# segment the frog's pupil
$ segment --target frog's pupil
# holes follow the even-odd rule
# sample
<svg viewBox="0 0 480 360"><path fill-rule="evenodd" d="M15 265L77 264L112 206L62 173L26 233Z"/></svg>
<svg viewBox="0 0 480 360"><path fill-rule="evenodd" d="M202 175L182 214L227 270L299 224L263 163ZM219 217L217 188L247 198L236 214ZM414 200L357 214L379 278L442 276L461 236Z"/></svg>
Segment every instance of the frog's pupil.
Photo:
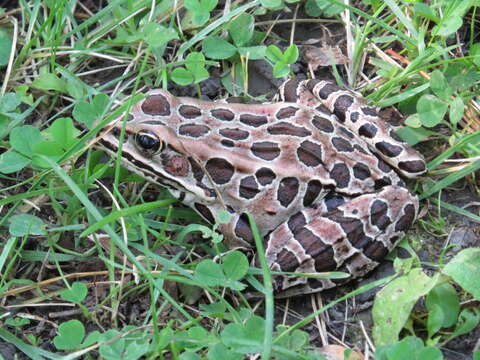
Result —
<svg viewBox="0 0 480 360"><path fill-rule="evenodd" d="M151 135L145 134L141 134L136 137L136 141L137 143L142 149L155 152L159 150L161 145L161 144L160 140L156 137Z"/></svg>

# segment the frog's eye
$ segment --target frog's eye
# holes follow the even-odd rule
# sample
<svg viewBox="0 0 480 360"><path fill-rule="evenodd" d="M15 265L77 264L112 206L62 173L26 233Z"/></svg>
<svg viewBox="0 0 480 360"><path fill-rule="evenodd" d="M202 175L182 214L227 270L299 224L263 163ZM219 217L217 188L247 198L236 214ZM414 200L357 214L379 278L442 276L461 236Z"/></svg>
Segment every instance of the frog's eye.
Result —
<svg viewBox="0 0 480 360"><path fill-rule="evenodd" d="M151 156L161 151L163 147L163 143L161 139L154 133L150 131L141 131L135 135L134 138L136 146L142 151L146 153Z"/></svg>

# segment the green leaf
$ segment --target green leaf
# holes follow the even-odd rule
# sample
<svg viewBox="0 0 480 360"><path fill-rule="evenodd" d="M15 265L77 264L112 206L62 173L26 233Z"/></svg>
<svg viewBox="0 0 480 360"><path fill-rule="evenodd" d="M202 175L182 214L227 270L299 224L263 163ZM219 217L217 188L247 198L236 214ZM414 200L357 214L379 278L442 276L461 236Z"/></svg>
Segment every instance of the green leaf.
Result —
<svg viewBox="0 0 480 360"><path fill-rule="evenodd" d="M11 173L16 172L22 169L30 163L30 159L14 151L10 151L4 153L0 155L0 173L8 174Z"/></svg>
<svg viewBox="0 0 480 360"><path fill-rule="evenodd" d="M251 14L243 13L229 23L228 30L230 35L234 43L237 47L241 47L247 45L253 37L254 29L254 18Z"/></svg>
<svg viewBox="0 0 480 360"><path fill-rule="evenodd" d="M418 2L413 5L415 15L420 16L422 16L436 23L438 23L441 19L438 18L438 17L432 9L428 4Z"/></svg>
<svg viewBox="0 0 480 360"><path fill-rule="evenodd" d="M474 308L470 309L463 309L459 316L454 332L450 335L449 340L461 335L466 334L473 330L473 329L477 327L480 322L480 311Z"/></svg>
<svg viewBox="0 0 480 360"><path fill-rule="evenodd" d="M217 222L221 224L227 224L231 221L232 217L230 213L226 210L221 210L216 213L217 217Z"/></svg>
<svg viewBox="0 0 480 360"><path fill-rule="evenodd" d="M460 121L463 116L465 107L463 100L460 96L458 96L453 99L450 104L449 115L450 122L454 125L455 125Z"/></svg>
<svg viewBox="0 0 480 360"><path fill-rule="evenodd" d="M160 47L166 45L170 41L174 39L178 39L178 35L176 31L172 28L167 28L156 23L150 22L145 25L143 29L143 35L146 42L153 47Z"/></svg>
<svg viewBox="0 0 480 360"><path fill-rule="evenodd" d="M218 303L204 304L200 304L200 308L202 311L201 313L203 317L204 316L215 318L222 318L225 316L226 306L223 302L216 302Z"/></svg>
<svg viewBox="0 0 480 360"><path fill-rule="evenodd" d="M276 10L281 8L282 6L282 0L261 0L261 5L266 8L269 9Z"/></svg>
<svg viewBox="0 0 480 360"><path fill-rule="evenodd" d="M395 131L402 139L406 141L408 145L412 146L425 139L432 135L432 131L428 130L424 128L420 128L404 127L405 128L398 129Z"/></svg>
<svg viewBox="0 0 480 360"><path fill-rule="evenodd" d="M191 84L194 80L194 78L191 72L185 69L186 68L178 67L180 68L175 68L171 73L171 77L174 82L180 85L185 86Z"/></svg>
<svg viewBox="0 0 480 360"><path fill-rule="evenodd" d="M442 360L443 356L440 350L435 347L425 347L421 339L414 336L408 336L398 342L391 345L377 347L375 354L375 360L404 360L406 359L411 360Z"/></svg>
<svg viewBox="0 0 480 360"><path fill-rule="evenodd" d="M197 354L191 351L186 351L182 353L181 353L179 357L179 360L201 360L201 357Z"/></svg>
<svg viewBox="0 0 480 360"><path fill-rule="evenodd" d="M198 52L191 52L186 58L186 62L185 66L188 71L190 71L194 78L195 84L206 79L209 77L209 73L205 68L205 58L203 54Z"/></svg>
<svg viewBox="0 0 480 360"><path fill-rule="evenodd" d="M9 92L0 97L0 113L6 114L15 111L17 107L21 104L21 96L15 93Z"/></svg>
<svg viewBox="0 0 480 360"><path fill-rule="evenodd" d="M290 69L288 65L282 62L279 62L275 64L273 68L273 75L277 78L285 77L289 75Z"/></svg>
<svg viewBox="0 0 480 360"><path fill-rule="evenodd" d="M207 259L200 262L195 268L194 277L200 281L208 286L217 286L221 285L225 283L226 279L221 266L210 259Z"/></svg>
<svg viewBox="0 0 480 360"><path fill-rule="evenodd" d="M437 97L429 94L425 94L420 97L417 104L417 110L421 123L426 127L432 127L440 123L443 119L446 113L448 108L448 104Z"/></svg>
<svg viewBox="0 0 480 360"><path fill-rule="evenodd" d="M44 140L38 128L30 125L24 125L13 129L10 134L10 143L12 147L20 153L29 157L30 157L34 154L33 148L36 144Z"/></svg>
<svg viewBox="0 0 480 360"><path fill-rule="evenodd" d="M473 61L475 65L480 66L480 43L474 43L470 48L469 56L474 56L474 57Z"/></svg>
<svg viewBox="0 0 480 360"><path fill-rule="evenodd" d="M49 157L53 161L57 161L62 156L64 152L57 142L51 141L42 141L35 144L32 148L33 153L32 158L32 165L37 166L41 168L50 168L50 166L44 159L40 157L41 155Z"/></svg>
<svg viewBox="0 0 480 360"><path fill-rule="evenodd" d="M448 101L452 95L453 91L449 85L443 73L438 70L434 70L431 75L430 82L430 86L434 94L444 101Z"/></svg>
<svg viewBox="0 0 480 360"><path fill-rule="evenodd" d="M248 59L253 60L260 60L265 58L267 47L262 45L263 46L258 46L242 47L238 48L238 51L241 56L248 57Z"/></svg>
<svg viewBox="0 0 480 360"><path fill-rule="evenodd" d="M438 304L432 304L429 308L429 309L427 321L428 339L432 339L433 337L442 327L445 317L443 310Z"/></svg>
<svg viewBox="0 0 480 360"><path fill-rule="evenodd" d="M462 26L463 22L462 18L458 16L452 16L447 18L442 19L442 23L434 27L433 32L440 36L447 36L453 34Z"/></svg>
<svg viewBox="0 0 480 360"><path fill-rule="evenodd" d="M205 39L202 44L203 53L208 57L214 59L227 59L231 57L236 54L237 48L225 40L219 37L215 36L210 36Z"/></svg>
<svg viewBox="0 0 480 360"><path fill-rule="evenodd" d="M80 133L80 131L74 127L72 118L63 117L55 120L46 132L52 140L56 142L64 150L68 149L76 140L76 138Z"/></svg>
<svg viewBox="0 0 480 360"><path fill-rule="evenodd" d="M74 282L68 290L68 288L64 290L60 293L60 297L65 300L68 301L75 303L75 304L79 304L84 300L87 295L88 290L86 285L82 282Z"/></svg>
<svg viewBox="0 0 480 360"><path fill-rule="evenodd" d="M239 280L247 274L249 266L248 260L244 253L238 251L234 251L229 253L222 258L223 262L223 269L227 278L234 281Z"/></svg>
<svg viewBox="0 0 480 360"><path fill-rule="evenodd" d="M9 317L5 319L5 324L10 326L19 328L26 325L30 324L30 320L28 319L17 317Z"/></svg>
<svg viewBox="0 0 480 360"><path fill-rule="evenodd" d="M29 235L46 235L45 226L43 220L36 216L28 214L18 214L20 215L15 215L10 218L10 222L9 231L10 235L17 237L21 237Z"/></svg>
<svg viewBox="0 0 480 360"><path fill-rule="evenodd" d="M299 55L299 51L297 46L293 44L289 46L284 53L283 57L283 61L288 64L294 64L298 59Z"/></svg>
<svg viewBox="0 0 480 360"><path fill-rule="evenodd" d="M107 108L110 102L109 97L105 94L98 94L93 98L92 103L84 102L78 102L75 106L72 113L74 118L88 127L91 128L94 122L107 112Z"/></svg>
<svg viewBox="0 0 480 360"><path fill-rule="evenodd" d="M466 291L478 300L480 300L480 282L477 280L480 279L480 248L468 248L470 249L465 249L460 252L446 265L441 272L451 277Z"/></svg>
<svg viewBox="0 0 480 360"><path fill-rule="evenodd" d="M9 63L8 62L10 57L12 44L12 39L10 34L5 31L5 30L0 28L0 49L3 49L0 53L0 66L4 66Z"/></svg>
<svg viewBox="0 0 480 360"><path fill-rule="evenodd" d="M32 83L32 87L43 90L51 90L66 93L67 91L67 85L65 81L61 79L56 75L52 73L46 73L35 79Z"/></svg>
<svg viewBox="0 0 480 360"><path fill-rule="evenodd" d="M124 354L125 347L126 343L125 338L121 337L113 342L109 343L108 341L121 334L119 331L111 329L101 335L99 340L107 343L101 345L99 351L101 356L108 360L112 360L121 359Z"/></svg>
<svg viewBox="0 0 480 360"><path fill-rule="evenodd" d="M248 319L245 325L234 323L228 324L220 334L221 339L224 344L238 352L243 354L261 352L263 347L263 339L265 335L265 320L257 316L253 316L252 318Z"/></svg>
<svg viewBox="0 0 480 360"><path fill-rule="evenodd" d="M421 269L414 269L407 274L397 278L387 285L377 293L372 312L374 322L373 335L376 346L391 344L397 342L399 334L406 322L414 305L419 298L427 294L436 284L438 280L439 274L429 278Z"/></svg>
<svg viewBox="0 0 480 360"><path fill-rule="evenodd" d="M78 320L70 320L63 323L59 326L58 331L59 335L55 336L53 340L55 347L59 350L73 350L79 348L85 335L85 330L83 324Z"/></svg>
<svg viewBox="0 0 480 360"><path fill-rule="evenodd" d="M307 0L307 1L304 6L305 11L307 14L308 15L312 17L317 17L321 15L323 11L318 6L316 0Z"/></svg>
<svg viewBox="0 0 480 360"><path fill-rule="evenodd" d="M456 322L460 311L460 305L458 295L454 287L449 283L443 283L434 287L429 293L426 299L426 306L430 313L430 308L434 306L438 306L443 314L443 319L441 327L446 328L453 326Z"/></svg>
<svg viewBox="0 0 480 360"><path fill-rule="evenodd" d="M266 57L271 61L275 63L282 61L283 61L283 54L279 48L275 45L269 45L266 50Z"/></svg>
<svg viewBox="0 0 480 360"><path fill-rule="evenodd" d="M241 360L245 357L241 354L228 349L225 345L221 343L218 343L209 348L209 350L207 354L207 359L212 360L223 360L227 359L232 360Z"/></svg>

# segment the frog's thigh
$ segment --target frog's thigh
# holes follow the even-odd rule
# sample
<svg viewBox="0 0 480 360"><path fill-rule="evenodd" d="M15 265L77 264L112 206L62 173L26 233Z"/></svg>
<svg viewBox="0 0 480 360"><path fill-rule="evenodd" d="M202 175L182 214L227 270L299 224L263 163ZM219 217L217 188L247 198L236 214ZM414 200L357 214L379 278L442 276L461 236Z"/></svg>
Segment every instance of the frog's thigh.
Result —
<svg viewBox="0 0 480 360"><path fill-rule="evenodd" d="M353 278L363 275L374 268L378 263L396 244L415 219L418 209L418 200L405 188L392 185L385 187L377 193L365 194L351 199L331 211L322 213L322 208L309 208L296 214L270 234L267 240L266 256L271 269L277 271L304 272L311 273L337 270L349 273ZM305 277L282 277L276 276L275 288L281 290L308 283ZM331 281L312 281L318 283L317 290L335 286Z"/></svg>

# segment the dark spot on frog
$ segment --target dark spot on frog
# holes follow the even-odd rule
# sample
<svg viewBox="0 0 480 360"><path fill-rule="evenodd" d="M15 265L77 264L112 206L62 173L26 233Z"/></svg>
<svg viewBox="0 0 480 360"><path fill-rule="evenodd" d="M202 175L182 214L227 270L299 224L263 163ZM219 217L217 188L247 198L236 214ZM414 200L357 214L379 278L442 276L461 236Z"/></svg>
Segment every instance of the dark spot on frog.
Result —
<svg viewBox="0 0 480 360"><path fill-rule="evenodd" d="M409 204L404 207L404 213L397 222L395 226L395 231L404 231L408 229L411 226L415 219L415 208L413 204Z"/></svg>
<svg viewBox="0 0 480 360"><path fill-rule="evenodd" d="M310 206L316 199L322 190L322 185L320 181L316 180L312 180L308 182L306 191L305 192L303 200L303 205L306 206Z"/></svg>
<svg viewBox="0 0 480 360"><path fill-rule="evenodd" d="M251 229L249 225L248 217L246 213L242 213L240 217L238 219L234 229L235 235L236 235L240 238L248 242L252 242L253 240L253 235Z"/></svg>
<svg viewBox="0 0 480 360"><path fill-rule="evenodd" d="M342 152L352 152L353 150L353 148L349 141L346 140L346 139L339 137L333 137L331 140L333 145L337 151Z"/></svg>
<svg viewBox="0 0 480 360"><path fill-rule="evenodd" d="M375 146L380 152L388 157L395 157L399 155L403 150L402 146L397 146L384 141L380 142L376 142Z"/></svg>
<svg viewBox="0 0 480 360"><path fill-rule="evenodd" d="M322 164L322 149L321 145L308 140L301 143L297 150L297 155L300 161L305 165L310 167L314 167Z"/></svg>
<svg viewBox="0 0 480 360"><path fill-rule="evenodd" d="M162 158L162 164L166 172L174 176L180 177L184 177L188 175L190 167L189 162L185 157L178 155L174 155L170 157L166 157Z"/></svg>
<svg viewBox="0 0 480 360"><path fill-rule="evenodd" d="M298 84L299 86L299 81L295 79L291 79L286 82L283 87L283 100L286 102L296 102L298 98L297 94Z"/></svg>
<svg viewBox="0 0 480 360"><path fill-rule="evenodd" d="M279 265L283 272L284 271L293 270L297 268L300 264L297 258L293 252L287 249L283 248L279 253L278 251L275 262Z"/></svg>
<svg viewBox="0 0 480 360"><path fill-rule="evenodd" d="M267 128L267 132L272 135L287 135L292 136L303 137L310 136L311 132L307 129L303 127L296 126L292 124L285 122L280 122L273 125L271 125Z"/></svg>
<svg viewBox="0 0 480 360"><path fill-rule="evenodd" d="M342 133L351 139L355 138L354 137L354 134L346 128L344 126L340 126L339 129Z"/></svg>
<svg viewBox="0 0 480 360"><path fill-rule="evenodd" d="M204 125L194 124L185 124L180 126L179 130L179 134L184 136L188 136L196 138L198 138L202 136L207 134L210 130L209 126Z"/></svg>
<svg viewBox="0 0 480 360"><path fill-rule="evenodd" d="M215 219L212 213L208 207L200 203L194 203L195 210L205 219L212 224L216 223L215 222Z"/></svg>
<svg viewBox="0 0 480 360"><path fill-rule="evenodd" d="M277 111L276 115L275 115L278 120L288 118L294 116L299 109L299 108L292 106L286 106L288 107L281 108L281 109Z"/></svg>
<svg viewBox="0 0 480 360"><path fill-rule="evenodd" d="M375 200L372 204L370 208L370 220L372 224L381 230L385 230L391 223L391 221L387 214L388 212L388 205L386 202L379 200Z"/></svg>
<svg viewBox="0 0 480 360"><path fill-rule="evenodd" d="M369 116L378 117L378 114L375 109L371 107L365 106L366 107L362 107L361 109L364 114Z"/></svg>
<svg viewBox="0 0 480 360"><path fill-rule="evenodd" d="M222 138L221 143L224 147L233 148L235 145L236 144L232 141L227 139L223 139Z"/></svg>
<svg viewBox="0 0 480 360"><path fill-rule="evenodd" d="M141 106L142 110L145 114L152 115L157 115L166 116L170 115L170 104L165 96L159 94L155 94L157 95L152 95L146 98L143 102Z"/></svg>
<svg viewBox="0 0 480 360"><path fill-rule="evenodd" d="M217 184L224 184L228 183L234 174L235 170L232 164L226 160L222 158L212 158L207 161L205 167L206 170L209 174L213 181Z"/></svg>
<svg viewBox="0 0 480 360"><path fill-rule="evenodd" d="M422 160L413 160L409 161L403 161L399 162L399 168L404 171L412 173L421 173L425 171L426 170L426 166L424 161Z"/></svg>
<svg viewBox="0 0 480 360"><path fill-rule="evenodd" d="M361 219L345 216L343 212L337 209L326 217L340 225L344 232L348 240L353 244L359 243L366 236L364 232L364 225Z"/></svg>
<svg viewBox="0 0 480 360"><path fill-rule="evenodd" d="M329 119L325 118L326 117L314 116L313 121L312 119L312 124L320 130L327 133L330 133L334 131L334 127Z"/></svg>
<svg viewBox="0 0 480 360"><path fill-rule="evenodd" d="M201 109L195 106L189 105L181 105L178 109L179 114L184 117L188 119L190 119L198 117L202 115Z"/></svg>
<svg viewBox="0 0 480 360"><path fill-rule="evenodd" d="M270 169L265 167L263 167L256 171L255 176L256 176L259 183L264 186L269 184L273 182L276 177L275 173Z"/></svg>
<svg viewBox="0 0 480 360"><path fill-rule="evenodd" d="M376 241L369 244L365 247L363 251L364 255L373 260L374 261L380 261L387 255L389 251L381 242L377 241Z"/></svg>
<svg viewBox="0 0 480 360"><path fill-rule="evenodd" d="M327 209L327 211L331 211L337 209L338 207L346 202L345 198L342 196L333 191L332 191L328 193L324 199L324 202Z"/></svg>
<svg viewBox="0 0 480 360"><path fill-rule="evenodd" d="M317 91L318 95L321 99L327 99L330 94L339 90L339 87L331 83L326 83L322 88ZM307 83L308 88L313 91L313 87L319 82L315 82L315 80L312 80Z"/></svg>
<svg viewBox="0 0 480 360"><path fill-rule="evenodd" d="M241 120L239 121L249 126L255 127L259 127L260 126L268 123L268 119L267 116L262 115L242 114L239 119Z"/></svg>
<svg viewBox="0 0 480 360"><path fill-rule="evenodd" d="M242 198L248 199L252 199L261 191L258 189L258 185L256 181L254 176L248 176L241 179L239 189L239 196Z"/></svg>
<svg viewBox="0 0 480 360"><path fill-rule="evenodd" d="M231 121L234 119L235 115L231 110L227 109L215 109L211 110L211 115L217 119L223 121Z"/></svg>
<svg viewBox="0 0 480 360"><path fill-rule="evenodd" d="M280 155L280 149L277 143L269 142L270 141L265 141L263 142L257 142L252 144L251 149L252 153L257 157L268 161L272 161Z"/></svg>
<svg viewBox="0 0 480 360"><path fill-rule="evenodd" d="M350 181L350 173L348 168L346 164L342 163L336 163L330 173L330 177L336 182L336 186L339 188L343 188L347 187Z"/></svg>
<svg viewBox="0 0 480 360"><path fill-rule="evenodd" d="M380 170L385 173L388 173L392 171L393 169L383 160L379 158L378 160L378 164L377 165Z"/></svg>
<svg viewBox="0 0 480 360"><path fill-rule="evenodd" d="M243 140L248 138L250 133L246 131L238 128L224 128L219 130L219 133L223 136L233 140Z"/></svg>
<svg viewBox="0 0 480 360"><path fill-rule="evenodd" d="M280 203L283 207L287 207L290 205L297 195L299 190L299 182L297 178L291 177L286 177L281 180L278 187L277 192L277 198Z"/></svg>
<svg viewBox="0 0 480 360"><path fill-rule="evenodd" d="M383 178L375 180L374 184L374 188L377 190L382 188L388 185L391 185L391 179L388 177L383 177Z"/></svg>
<svg viewBox="0 0 480 360"><path fill-rule="evenodd" d="M359 128L359 135L360 135L367 138L372 138L376 135L378 128L372 124L368 123L363 125Z"/></svg>
<svg viewBox="0 0 480 360"><path fill-rule="evenodd" d="M359 118L359 113L357 112L352 112L350 115L350 121L352 122L356 122Z"/></svg>
<svg viewBox="0 0 480 360"><path fill-rule="evenodd" d="M337 264L335 260L334 252L333 247L329 245L324 243L321 238L316 235L310 230L307 228L303 227L296 231L294 238L300 243L305 250L306 253L315 259L315 267L318 272L329 271L333 270L337 268Z"/></svg>
<svg viewBox="0 0 480 360"><path fill-rule="evenodd" d="M287 223L287 225L291 232L294 233L299 229L305 226L306 224L306 219L302 212L299 212L294 215L290 217Z"/></svg>
<svg viewBox="0 0 480 360"><path fill-rule="evenodd" d="M366 165L362 163L356 163L353 167L353 174L355 178L362 180L369 179L367 178L371 177L371 173L369 167Z"/></svg>
<svg viewBox="0 0 480 360"><path fill-rule="evenodd" d="M341 95L335 100L334 107L334 112L342 123L343 122L345 121L345 114L354 102L354 100L353 96L349 95Z"/></svg>

